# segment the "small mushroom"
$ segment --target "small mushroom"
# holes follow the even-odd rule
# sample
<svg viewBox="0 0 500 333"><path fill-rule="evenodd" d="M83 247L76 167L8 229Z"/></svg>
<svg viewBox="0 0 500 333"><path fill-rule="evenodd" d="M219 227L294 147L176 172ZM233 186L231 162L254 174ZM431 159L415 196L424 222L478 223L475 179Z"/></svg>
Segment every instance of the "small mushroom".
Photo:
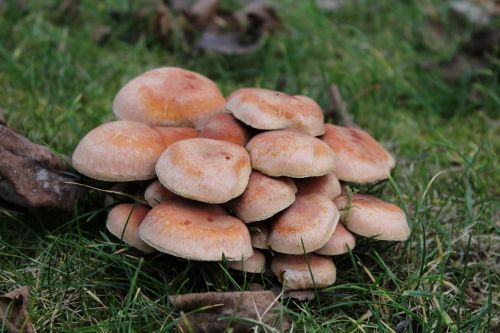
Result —
<svg viewBox="0 0 500 333"><path fill-rule="evenodd" d="M160 134L162 138L165 145L165 149L175 142L187 139L194 138L198 136L198 132L196 129L187 127L154 127Z"/></svg>
<svg viewBox="0 0 500 333"><path fill-rule="evenodd" d="M159 133L147 125L130 121L116 121L103 124L88 133L80 142L73 153L72 160L73 167L81 173L91 178L106 181L127 181L151 179L155 177L155 164L164 150L164 144Z"/></svg>
<svg viewBox="0 0 500 333"><path fill-rule="evenodd" d="M230 205L238 218L247 223L265 220L288 207L295 201L295 196L296 188L292 180L288 178L274 178L264 175L257 171L252 171L248 184L243 194L232 201Z"/></svg>
<svg viewBox="0 0 500 333"><path fill-rule="evenodd" d="M308 97L299 95L293 96L280 92L265 89L255 88L245 88L236 91L227 98L226 108L245 124L257 129L267 130L290 129L296 129L304 133L314 136L322 135L324 132L324 118L323 113L320 107L315 101Z"/></svg>
<svg viewBox="0 0 500 333"><path fill-rule="evenodd" d="M334 173L331 173L323 176L307 178L296 179L295 182L298 190L297 195L313 194L314 193L322 195L332 200L341 194L341 187L339 182L337 178Z"/></svg>
<svg viewBox="0 0 500 333"><path fill-rule="evenodd" d="M245 272L252 273L262 273L265 271L265 267L266 259L264 254L262 251L254 249L253 255L246 259L237 261L231 261L228 266L233 269Z"/></svg>
<svg viewBox="0 0 500 333"><path fill-rule="evenodd" d="M195 138L176 142L171 145L160 157L156 166L156 172L161 183L168 189L178 195L187 198L208 203L224 203L242 194L248 183L251 170L250 157L243 147L228 142L203 138Z"/></svg>
<svg viewBox="0 0 500 333"><path fill-rule="evenodd" d="M233 115L228 113L221 113L209 119L200 131L198 136L201 138L207 138L231 142L244 147L251 138L251 132L246 126L236 119L235 119Z"/></svg>
<svg viewBox="0 0 500 333"><path fill-rule="evenodd" d="M338 223L335 231L332 236L323 247L315 251L315 253L323 255L338 255L346 253L353 249L355 246L355 237L341 224L343 223Z"/></svg>
<svg viewBox="0 0 500 333"><path fill-rule="evenodd" d="M289 255L277 254L272 260L271 265L271 269L275 276L277 276L279 281L283 283L285 290L296 290L314 288L324 288L333 284L336 279L336 268L332 260L329 258L313 254L302 255Z"/></svg>
<svg viewBox="0 0 500 333"><path fill-rule="evenodd" d="M367 237L373 237L374 239L392 241L402 241L407 240L411 232L405 214L398 206L384 201L373 196L357 194L350 197L347 195L343 195L333 200L341 212L341 221L347 229L354 233Z"/></svg>
<svg viewBox="0 0 500 333"><path fill-rule="evenodd" d="M121 204L114 207L109 211L106 223L106 226L110 233L119 238L126 243L146 253L154 251L154 249L146 244L139 236L138 230L146 215L150 209L146 207L133 204Z"/></svg>
<svg viewBox="0 0 500 333"><path fill-rule="evenodd" d="M334 232L340 216L339 212L331 200L320 195L314 194L298 196L295 202L286 210L281 214L275 218L271 225L270 231L269 242L270 247L275 251L288 254L299 254L312 252L321 248L331 237Z"/></svg>
<svg viewBox="0 0 500 333"><path fill-rule="evenodd" d="M186 126L190 127L202 125L207 119L216 114L224 111L225 99L216 84L209 79L197 73L174 67L163 67L150 70L136 77L123 86L116 96L113 102L113 111L119 119L132 120L156 126Z"/></svg>
<svg viewBox="0 0 500 333"><path fill-rule="evenodd" d="M389 177L391 170L395 165L395 160L375 139L366 132L360 129L344 127L327 124L325 126L326 131L322 140L328 144L335 154L337 168L335 174L339 180L357 183L366 183L386 179Z"/></svg>
<svg viewBox="0 0 500 333"><path fill-rule="evenodd" d="M159 204L166 201L178 197L166 188L157 180L149 185L146 189L144 193L144 198L152 208Z"/></svg>
<svg viewBox="0 0 500 333"><path fill-rule="evenodd" d="M250 233L252 246L255 248L267 250L269 247L268 242L269 244L269 221L260 221L262 222L257 222L247 225Z"/></svg>
<svg viewBox="0 0 500 333"><path fill-rule="evenodd" d="M244 260L253 254L249 233L244 223L226 213L219 205L209 205L178 198L159 204L150 211L139 228L139 235L147 244L162 252L183 258L204 261L220 261L224 257L228 260Z"/></svg>
<svg viewBox="0 0 500 333"><path fill-rule="evenodd" d="M246 148L249 151L253 168L267 175L276 177L285 176L296 178L315 177L325 175L334 171L335 167L335 157L333 152L327 144L320 140L312 136L295 131L285 130L265 132L257 135L250 140Z"/></svg>

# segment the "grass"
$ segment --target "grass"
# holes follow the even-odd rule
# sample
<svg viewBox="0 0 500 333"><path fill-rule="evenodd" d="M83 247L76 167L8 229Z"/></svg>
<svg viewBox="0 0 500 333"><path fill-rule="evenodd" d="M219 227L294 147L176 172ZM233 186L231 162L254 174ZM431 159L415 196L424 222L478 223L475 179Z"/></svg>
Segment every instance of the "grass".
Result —
<svg viewBox="0 0 500 333"><path fill-rule="evenodd" d="M285 301L287 315L292 319L294 332L500 332L499 303L499 214L500 174L498 129L500 104L499 63L494 61L480 73L467 73L454 83L445 82L437 65L452 58L460 43L474 31L474 27L456 23L444 1L359 1L332 13L322 12L310 1L281 1L278 9L284 23L280 32L266 38L263 48L253 54L236 57L190 53L176 36L169 51L146 35L131 43L123 39L132 29L127 22L113 23L108 14L111 9L136 9L127 1L84 2L78 17L64 24L56 23L57 15L53 2L32 2L24 13L9 6L0 10L0 107L7 111L9 125L40 143L68 156L84 134L101 122L112 119L111 100L121 85L145 69L168 65L179 66L198 71L215 80L226 94L241 86L258 86L309 95L327 108L329 84L337 83L356 123L373 134L397 156L399 163L389 182L373 191L387 200L397 202L406 210L413 232L407 243L390 243L361 240L353 253L335 258L339 278L334 286L320 291L318 299L308 302ZM269 284L268 276L246 276L224 269L224 265L190 262L159 254L141 256L106 233L104 223L106 209L88 203L69 214L37 210L17 217L0 212L0 293L25 284L32 288L31 316L38 332L172 332L179 315L173 311L167 295L195 291L245 290L251 280ZM96 23L111 24L115 32L108 42L98 46L90 36ZM445 34L438 34L431 28L437 20L443 25Z"/></svg>

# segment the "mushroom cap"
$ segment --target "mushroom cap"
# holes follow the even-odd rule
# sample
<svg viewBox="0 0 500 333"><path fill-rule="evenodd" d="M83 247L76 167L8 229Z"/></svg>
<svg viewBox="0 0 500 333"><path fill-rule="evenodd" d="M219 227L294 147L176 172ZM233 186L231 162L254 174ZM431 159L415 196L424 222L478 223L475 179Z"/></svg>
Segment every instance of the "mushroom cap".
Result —
<svg viewBox="0 0 500 333"><path fill-rule="evenodd" d="M339 182L337 178L334 173L331 173L323 176L307 178L296 179L295 182L298 189L297 195L313 194L314 193L322 195L330 199L333 199L341 194L341 187Z"/></svg>
<svg viewBox="0 0 500 333"><path fill-rule="evenodd" d="M384 201L373 196L357 194L352 196L349 204L348 196L344 195L338 197L334 201L341 213L341 222L351 231L357 234L367 237L373 237L374 239L392 241L403 241L409 238L411 231L404 213L398 206Z"/></svg>
<svg viewBox="0 0 500 333"><path fill-rule="evenodd" d="M280 92L258 88L243 88L232 93L227 99L226 108L244 123L254 128L266 130L289 129L293 128L310 135L315 136L324 134L324 116L320 107L315 101L308 97L299 95L293 96Z"/></svg>
<svg viewBox="0 0 500 333"><path fill-rule="evenodd" d="M208 203L224 203L242 194L247 185L251 171L250 157L243 147L228 142L203 138L193 138L174 143L161 155L156 166L156 172L161 183L171 191L183 197Z"/></svg>
<svg viewBox="0 0 500 333"><path fill-rule="evenodd" d="M80 142L73 153L72 160L73 167L78 171L88 177L104 181L123 181L144 180L154 178L155 174L154 170L156 162L164 150L164 144L159 133L145 124L129 121L115 121L109 123L105 123L90 131Z"/></svg>
<svg viewBox="0 0 500 333"><path fill-rule="evenodd" d="M114 207L109 211L106 222L106 226L110 233L119 238L124 242L144 252L148 253L154 251L154 249L146 244L139 236L138 230L146 215L150 210L149 208L132 204L121 204Z"/></svg>
<svg viewBox="0 0 500 333"><path fill-rule="evenodd" d="M263 221L259 222L255 222L248 226L249 231L250 233L252 246L255 248L268 250L269 246L268 244L269 240L269 221Z"/></svg>
<svg viewBox="0 0 500 333"><path fill-rule="evenodd" d="M161 127L157 126L159 127L154 127L160 134L162 138L165 145L165 149L175 142L187 139L194 138L198 136L198 132L196 129L187 127Z"/></svg>
<svg viewBox="0 0 500 333"><path fill-rule="evenodd" d="M123 86L116 96L113 102L113 111L119 119L132 120L158 126L186 126L191 127L200 125L211 116L224 111L225 100L221 92L215 83L209 79L197 73L174 67L162 67L145 72L136 77Z"/></svg>
<svg viewBox="0 0 500 333"><path fill-rule="evenodd" d="M336 268L333 262L330 258L312 254L302 255L288 255L278 254L272 258L271 267L272 272L277 276L279 281L283 283L285 290L294 290L314 288L324 288L333 284L336 279Z"/></svg>
<svg viewBox="0 0 500 333"><path fill-rule="evenodd" d="M353 249L355 246L355 239L354 235L349 232L341 223L338 223L335 231L331 238L327 242L323 247L315 251L315 253L323 255L338 255L346 253Z"/></svg>
<svg viewBox="0 0 500 333"><path fill-rule="evenodd" d="M207 138L231 142L244 147L251 138L251 133L249 129L239 121L231 114L227 113L222 113L216 115L208 120L207 122L200 131L199 137L203 138Z"/></svg>
<svg viewBox="0 0 500 333"><path fill-rule="evenodd" d="M152 208L159 204L168 200L176 198L177 196L166 188L157 180L153 181L146 189L144 193L144 198Z"/></svg>
<svg viewBox="0 0 500 333"><path fill-rule="evenodd" d="M360 129L344 127L327 124L325 126L326 132L322 139L330 146L335 153L337 167L335 174L339 180L360 183L364 183L382 180L388 178L391 170L395 165L395 160L375 139L366 132Z"/></svg>
<svg viewBox="0 0 500 333"><path fill-rule="evenodd" d="M288 254L300 254L312 252L322 247L330 238L334 232L337 224L339 220L340 214L332 201L325 197L315 194L298 196L293 204L281 214L274 219L270 228L269 245L275 251Z"/></svg>
<svg viewBox="0 0 500 333"><path fill-rule="evenodd" d="M253 168L267 175L276 177L285 176L296 178L315 177L324 175L333 172L335 168L335 157L333 151L322 141L312 136L298 132L289 130L279 130L275 131L265 132L257 135L250 140L246 147L250 154Z"/></svg>
<svg viewBox="0 0 500 333"><path fill-rule="evenodd" d="M203 204L179 198L167 201L156 206L148 213L139 229L140 236L146 243L160 251L179 257L203 261L219 261L224 257L229 260L241 260L250 257L253 253L249 233L244 223L226 213L220 206Z"/></svg>
<svg viewBox="0 0 500 333"><path fill-rule="evenodd" d="M248 258L243 260L233 261L229 262L229 267L233 269L245 272L252 273L263 273L265 270L266 259L264 254L262 251L254 249L253 255Z"/></svg>
<svg viewBox="0 0 500 333"><path fill-rule="evenodd" d="M231 206L238 218L247 223L265 220L291 205L295 200L296 187L292 180L288 178L274 178L264 175L257 171L252 171L248 184L243 194L232 201Z"/></svg>

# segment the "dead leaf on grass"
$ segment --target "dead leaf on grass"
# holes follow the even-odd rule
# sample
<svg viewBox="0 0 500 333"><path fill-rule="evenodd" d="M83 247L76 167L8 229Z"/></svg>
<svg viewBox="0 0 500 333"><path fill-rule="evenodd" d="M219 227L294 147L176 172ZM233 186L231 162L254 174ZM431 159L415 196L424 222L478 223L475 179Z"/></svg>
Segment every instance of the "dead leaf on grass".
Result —
<svg viewBox="0 0 500 333"><path fill-rule="evenodd" d="M22 287L0 296L0 322L5 328L7 333L34 333L34 329L31 322L30 316L28 311L30 299L29 287Z"/></svg>

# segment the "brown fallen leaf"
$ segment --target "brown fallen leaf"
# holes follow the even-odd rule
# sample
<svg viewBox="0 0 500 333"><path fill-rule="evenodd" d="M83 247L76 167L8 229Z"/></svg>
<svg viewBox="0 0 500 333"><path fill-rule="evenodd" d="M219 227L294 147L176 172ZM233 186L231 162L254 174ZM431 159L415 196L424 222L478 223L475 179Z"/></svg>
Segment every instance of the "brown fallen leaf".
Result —
<svg viewBox="0 0 500 333"><path fill-rule="evenodd" d="M85 191L82 187L66 183L78 181L78 177L70 173L67 164L60 158L45 147L32 142L3 125L0 125L0 200L22 207L37 208L47 207L69 210L73 207L76 201L84 195Z"/></svg>
<svg viewBox="0 0 500 333"><path fill-rule="evenodd" d="M219 0L198 0L195 4L185 11L185 14L198 29L204 29L212 20L217 10L219 4Z"/></svg>
<svg viewBox="0 0 500 333"><path fill-rule="evenodd" d="M30 299L29 287L22 287L0 296L0 323L5 328L7 333L33 333L34 329L28 311Z"/></svg>
<svg viewBox="0 0 500 333"><path fill-rule="evenodd" d="M273 329L277 331L288 329L289 325L288 317L284 316L280 324L280 312L281 306L277 297L270 291L246 291L242 292L214 292L187 294L168 297L174 305L175 309L181 313L181 318L178 325L180 332L203 332L207 333L216 332L223 332L231 326L232 332L247 332L254 326L262 325L268 329Z"/></svg>

